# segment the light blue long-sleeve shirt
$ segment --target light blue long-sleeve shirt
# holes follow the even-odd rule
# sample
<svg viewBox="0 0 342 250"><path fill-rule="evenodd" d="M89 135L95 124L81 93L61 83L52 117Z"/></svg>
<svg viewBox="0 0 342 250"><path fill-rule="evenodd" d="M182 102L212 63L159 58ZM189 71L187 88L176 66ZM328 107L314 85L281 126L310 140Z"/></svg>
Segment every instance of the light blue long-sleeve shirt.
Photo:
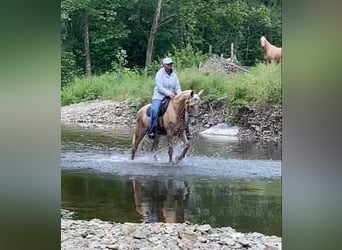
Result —
<svg viewBox="0 0 342 250"><path fill-rule="evenodd" d="M178 78L175 72L174 71L169 75L168 75L163 66L156 74L155 81L155 86L153 95L152 99L157 99L161 100L167 95L168 95L172 92L176 94L178 94L182 92L180 86Z"/></svg>

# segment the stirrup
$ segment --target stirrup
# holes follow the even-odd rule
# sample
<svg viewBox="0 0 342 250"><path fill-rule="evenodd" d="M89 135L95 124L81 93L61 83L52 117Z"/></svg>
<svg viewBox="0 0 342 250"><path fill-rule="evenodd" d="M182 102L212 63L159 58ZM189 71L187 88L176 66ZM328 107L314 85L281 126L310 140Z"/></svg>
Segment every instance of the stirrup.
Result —
<svg viewBox="0 0 342 250"><path fill-rule="evenodd" d="M149 133L150 132L147 133L149 138L151 139L155 139L155 132L151 132Z"/></svg>

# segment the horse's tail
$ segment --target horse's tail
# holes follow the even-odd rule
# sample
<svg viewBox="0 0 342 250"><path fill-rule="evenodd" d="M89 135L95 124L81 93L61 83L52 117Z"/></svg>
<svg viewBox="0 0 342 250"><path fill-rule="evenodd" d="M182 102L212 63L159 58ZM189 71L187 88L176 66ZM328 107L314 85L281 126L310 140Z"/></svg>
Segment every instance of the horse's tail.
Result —
<svg viewBox="0 0 342 250"><path fill-rule="evenodd" d="M135 127L134 127L133 137L132 137L132 143L131 143L131 147L133 147L134 144L135 143ZM136 126L136 125L135 125Z"/></svg>
<svg viewBox="0 0 342 250"><path fill-rule="evenodd" d="M138 132L140 119L139 115L137 115L136 121L134 127L132 142L131 146L133 147L135 143L135 139Z"/></svg>
<svg viewBox="0 0 342 250"><path fill-rule="evenodd" d="M136 152L138 148L138 146L143 138L145 134L145 131L143 121L143 110L139 110L141 111L138 111L136 121L134 126L134 130L133 134L132 143L131 145L132 149L131 159L133 160Z"/></svg>

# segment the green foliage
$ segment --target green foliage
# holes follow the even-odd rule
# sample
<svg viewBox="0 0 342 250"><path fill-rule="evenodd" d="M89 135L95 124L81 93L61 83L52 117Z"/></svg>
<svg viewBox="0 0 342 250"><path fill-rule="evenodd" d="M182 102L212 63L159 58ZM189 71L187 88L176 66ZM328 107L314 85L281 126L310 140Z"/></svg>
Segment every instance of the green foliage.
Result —
<svg viewBox="0 0 342 250"><path fill-rule="evenodd" d="M115 58L116 60L112 62L112 70L115 71L120 71L127 63L127 52L123 49L116 51Z"/></svg>
<svg viewBox="0 0 342 250"><path fill-rule="evenodd" d="M132 102L132 106L139 106L139 103L145 102L146 100L150 100L154 84L152 77L145 76L138 71L125 68L123 70L104 74L100 76L96 76L88 78L77 78L62 89L61 101L63 106L84 101L99 99L111 99L115 100L134 99Z"/></svg>
<svg viewBox="0 0 342 250"><path fill-rule="evenodd" d="M204 90L203 99L211 101L222 99L227 100L231 107L239 107L244 106L281 104L281 65L273 65L258 64L257 66L250 69L250 73L237 73L230 76L220 72L215 72L208 74L201 73L198 69L192 68L177 71L182 89ZM62 89L62 105L66 105L83 101L98 99L110 99L117 100L130 99L130 107L136 111L143 105L149 103L152 96L154 85L154 74L151 76L142 71L123 68L122 70L88 78L77 78Z"/></svg>
<svg viewBox="0 0 342 250"><path fill-rule="evenodd" d="M86 101L95 100L101 97L101 93L102 93L105 86L91 79L84 78L82 79L75 79L75 81L63 88L62 93L62 105L66 105L79 102Z"/></svg>
<svg viewBox="0 0 342 250"><path fill-rule="evenodd" d="M281 0L268 1L250 0L231 0L227 1L211 0L197 0L195 4L190 0L163 1L162 14L154 44L153 63L144 69L148 37L153 19L156 1L144 0L135 1L121 0L61 0L61 26L62 58L61 63L62 73L62 105L96 99L113 99L132 98L131 106L136 108L149 101L151 97L154 84L154 75L160 67L160 60L167 55L172 57L183 89L205 90L205 98L212 100L224 98L228 100L232 106L247 106L256 104L267 105L281 102L280 65L257 65L263 59L259 39L265 30L268 40L273 44L281 46ZM230 56L230 43L234 43L234 47L237 58L243 65L252 65L251 74L237 74L228 76L218 72L205 75L199 72L195 67L205 60L210 46L213 54ZM89 78L81 78L79 72L85 67L83 21L86 14L88 18L91 66L95 76Z"/></svg>
<svg viewBox="0 0 342 250"><path fill-rule="evenodd" d="M262 53L259 40L261 35L265 30L268 40L273 44L281 47L281 0L268 1L250 0L231 0L227 1L211 0L197 0L195 5L193 0L176 0L172 1L163 1L162 14L159 27L155 38L153 56L154 63L146 69L146 74L153 75L159 67L159 60L166 55L174 55L178 70L197 65L203 60L202 56L208 53L210 45L214 54L222 54L226 57L230 55L230 44L234 42L234 47L237 58L243 65L255 66L257 62L262 60ZM134 1L120 0L61 0L61 28L62 50L70 52L74 55L75 67L83 70L85 66L84 47L83 22L84 15L88 16L90 43L90 53L92 72L99 75L109 72L116 68L124 67L133 68L145 66L145 59L148 37L153 19L156 1L144 0ZM69 68L68 61L62 61L62 67ZM63 84L70 78L67 74L63 79ZM123 62L121 56L125 56ZM122 54L123 49L126 54Z"/></svg>
<svg viewBox="0 0 342 250"><path fill-rule="evenodd" d="M247 108L250 104L251 99L250 101L248 90L249 91L247 87L245 86L237 86L234 90L232 99L230 101L230 105L233 107L240 107L247 106Z"/></svg>
<svg viewBox="0 0 342 250"><path fill-rule="evenodd" d="M160 69L161 65L161 59L159 59L152 62L152 63L143 70L141 71L146 75L152 76L154 77L157 71Z"/></svg>
<svg viewBox="0 0 342 250"><path fill-rule="evenodd" d="M194 67L192 66L198 67L200 63L204 61L207 57L207 56L202 54L201 52L197 51L194 50L191 45L189 45L185 47L187 48L181 49L177 49L174 45L173 47L174 51L173 54L168 55L171 56L174 60L178 68L189 68Z"/></svg>
<svg viewBox="0 0 342 250"><path fill-rule="evenodd" d="M193 89L198 91L204 88L205 92L205 98L210 101L216 100L225 97L226 81L228 80L227 75L218 72L207 75L201 73L196 69L187 69L179 73L179 77L181 85L182 85L182 89Z"/></svg>
<svg viewBox="0 0 342 250"><path fill-rule="evenodd" d="M73 53L69 52L62 52L61 57L61 85L62 87L66 85L68 83L72 81L76 74L76 68L75 59Z"/></svg>
<svg viewBox="0 0 342 250"><path fill-rule="evenodd" d="M261 64L256 65L258 66L250 68L251 72L249 74L239 75L232 77L226 93L231 106L235 106L238 107L242 106L259 105L269 105L279 103L281 103L281 65L277 65L273 64L269 65Z"/></svg>

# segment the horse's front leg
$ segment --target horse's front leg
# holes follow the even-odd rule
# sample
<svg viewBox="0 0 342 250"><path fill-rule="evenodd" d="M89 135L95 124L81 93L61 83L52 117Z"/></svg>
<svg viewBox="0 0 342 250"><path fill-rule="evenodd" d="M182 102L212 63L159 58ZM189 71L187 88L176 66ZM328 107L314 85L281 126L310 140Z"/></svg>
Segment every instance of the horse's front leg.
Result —
<svg viewBox="0 0 342 250"><path fill-rule="evenodd" d="M176 157L176 162L178 162L184 158L190 146L190 143L186 137L186 133L184 131L183 133L180 137L184 144L184 148L182 152L179 156Z"/></svg>
<svg viewBox="0 0 342 250"><path fill-rule="evenodd" d="M155 139L153 141L152 148L152 152L155 160L158 161L157 155L157 151L159 143L159 135L157 135Z"/></svg>
<svg viewBox="0 0 342 250"><path fill-rule="evenodd" d="M173 140L172 135L168 134L167 136L168 150L169 159L169 163L172 163L173 147Z"/></svg>

